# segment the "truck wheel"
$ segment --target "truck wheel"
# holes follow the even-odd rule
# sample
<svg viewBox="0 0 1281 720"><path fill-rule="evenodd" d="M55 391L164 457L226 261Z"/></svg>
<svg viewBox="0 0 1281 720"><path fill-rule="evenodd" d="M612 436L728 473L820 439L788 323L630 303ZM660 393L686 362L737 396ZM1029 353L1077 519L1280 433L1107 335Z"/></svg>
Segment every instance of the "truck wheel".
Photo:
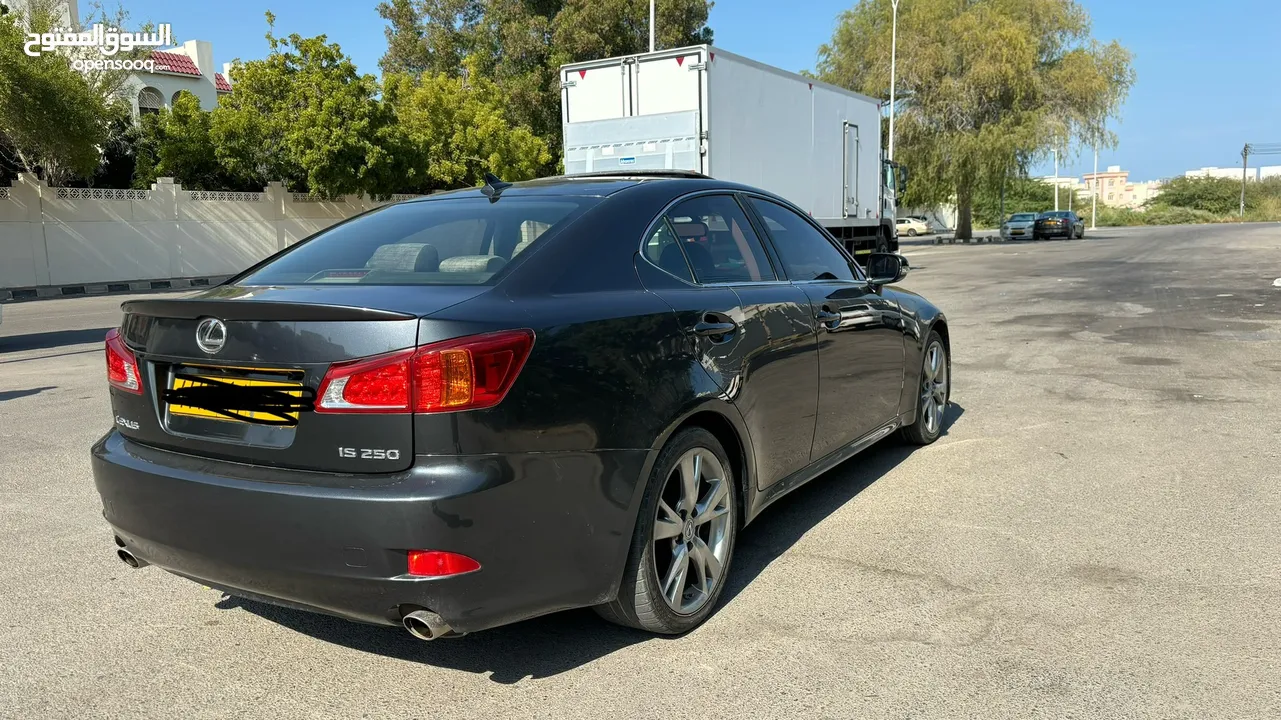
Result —
<svg viewBox="0 0 1281 720"><path fill-rule="evenodd" d="M878 235L878 236L875 248L875 252L880 253L889 253L889 244L887 239L882 235Z"/></svg>

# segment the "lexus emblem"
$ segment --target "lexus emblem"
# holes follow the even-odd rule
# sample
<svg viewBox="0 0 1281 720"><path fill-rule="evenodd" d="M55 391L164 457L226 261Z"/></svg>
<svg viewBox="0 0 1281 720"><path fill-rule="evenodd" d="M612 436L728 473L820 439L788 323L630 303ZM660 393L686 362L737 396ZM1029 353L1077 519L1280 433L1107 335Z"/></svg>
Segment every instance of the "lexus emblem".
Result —
<svg viewBox="0 0 1281 720"><path fill-rule="evenodd" d="M215 318L206 318L201 320L196 329L196 342L200 350L208 354L215 354L221 350L227 340L227 329L225 323Z"/></svg>

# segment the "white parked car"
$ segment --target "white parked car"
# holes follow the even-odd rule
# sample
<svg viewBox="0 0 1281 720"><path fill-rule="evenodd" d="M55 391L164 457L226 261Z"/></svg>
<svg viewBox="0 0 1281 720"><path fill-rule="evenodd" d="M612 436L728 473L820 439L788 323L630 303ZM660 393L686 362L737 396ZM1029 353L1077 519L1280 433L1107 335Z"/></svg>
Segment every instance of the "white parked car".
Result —
<svg viewBox="0 0 1281 720"><path fill-rule="evenodd" d="M918 235L926 235L932 232L928 224L917 218L909 217L901 217L896 219L896 231L898 236L905 236L914 237Z"/></svg>
<svg viewBox="0 0 1281 720"><path fill-rule="evenodd" d="M1017 213L1012 215L1001 225L1000 234L1003 239L1018 238L1024 237L1029 238L1033 237L1034 226L1037 215L1036 213Z"/></svg>

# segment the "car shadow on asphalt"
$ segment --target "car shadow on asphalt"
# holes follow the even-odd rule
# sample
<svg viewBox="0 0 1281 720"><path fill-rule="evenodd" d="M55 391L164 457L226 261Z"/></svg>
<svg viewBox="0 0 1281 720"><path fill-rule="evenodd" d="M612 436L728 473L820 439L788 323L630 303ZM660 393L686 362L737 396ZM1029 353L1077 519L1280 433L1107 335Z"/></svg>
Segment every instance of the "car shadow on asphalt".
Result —
<svg viewBox="0 0 1281 720"><path fill-rule="evenodd" d="M319 640L378 655L448 669L485 674L494 682L511 685L528 678L543 678L569 671L635 644L664 641L649 634L609 624L587 609L565 611L454 639L442 639L428 643L414 638L402 629L364 625L329 616L281 607L226 595L217 604L218 609L240 609ZM887 439L778 501L743 532L735 552L730 577L718 604L725 605L746 588L764 569L814 527L908 457L915 448ZM953 402L945 414L943 436L965 410Z"/></svg>
<svg viewBox="0 0 1281 720"><path fill-rule="evenodd" d="M9 391L0 391L0 402L26 397L38 394L47 390L56 389L57 386L41 386L23 390Z"/></svg>
<svg viewBox="0 0 1281 720"><path fill-rule="evenodd" d="M103 343L106 334L111 328L103 327L78 330L67 330L6 336L0 337L0 355L13 352L55 348L88 343Z"/></svg>

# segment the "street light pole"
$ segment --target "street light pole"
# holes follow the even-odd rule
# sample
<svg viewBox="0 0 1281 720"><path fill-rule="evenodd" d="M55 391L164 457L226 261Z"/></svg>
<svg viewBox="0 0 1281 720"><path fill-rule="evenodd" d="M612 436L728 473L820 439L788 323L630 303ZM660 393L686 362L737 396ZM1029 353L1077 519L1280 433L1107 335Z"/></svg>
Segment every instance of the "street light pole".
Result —
<svg viewBox="0 0 1281 720"><path fill-rule="evenodd" d="M1054 207L1055 211L1059 211L1059 173L1057 149L1052 150L1054 161Z"/></svg>
<svg viewBox="0 0 1281 720"><path fill-rule="evenodd" d="M656 0L650 0L649 7L649 50L651 53L655 51L655 19L656 15L655 8Z"/></svg>
<svg viewBox="0 0 1281 720"><path fill-rule="evenodd" d="M892 8L892 36L891 59L890 104L888 150L888 159L893 162L894 156L896 97L896 46L897 24L897 12L900 0L891 0Z"/></svg>
<svg viewBox="0 0 1281 720"><path fill-rule="evenodd" d="M1096 219L1097 197L1100 184L1098 177L1098 149L1096 144L1094 151L1094 169L1092 181L1094 186L1091 196L1091 230L1094 230L1096 226Z"/></svg>

